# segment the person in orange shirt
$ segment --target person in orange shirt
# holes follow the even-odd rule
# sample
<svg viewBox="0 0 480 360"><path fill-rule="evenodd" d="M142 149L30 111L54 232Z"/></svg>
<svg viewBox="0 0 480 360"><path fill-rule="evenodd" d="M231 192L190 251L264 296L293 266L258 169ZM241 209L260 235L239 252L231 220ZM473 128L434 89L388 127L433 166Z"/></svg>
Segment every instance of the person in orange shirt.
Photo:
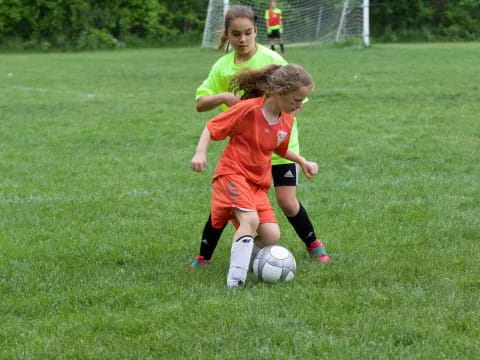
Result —
<svg viewBox="0 0 480 360"><path fill-rule="evenodd" d="M308 179L317 174L318 164L307 160L288 149L290 135L293 124L293 113L302 108L303 102L313 88L313 79L300 65L271 65L259 70L248 70L241 72L232 79L231 83L235 94L242 94L243 100L209 121L203 131L191 162L192 171L203 172L207 163L207 151L210 140L218 141L229 137L230 139L218 162L212 182L211 218L213 227L219 229L231 220L236 228L233 238L229 271L227 278L227 287L235 287L245 284L249 265L254 249L276 244L280 238L280 231L271 205L267 195L270 185L272 152L299 164Z"/></svg>
<svg viewBox="0 0 480 360"><path fill-rule="evenodd" d="M267 34L270 44L270 48L275 51L275 39L278 39L282 55L285 53L282 34L283 30L283 22L282 24L283 15L281 9L278 8L275 0L271 0L269 7L265 12L265 18L266 22Z"/></svg>

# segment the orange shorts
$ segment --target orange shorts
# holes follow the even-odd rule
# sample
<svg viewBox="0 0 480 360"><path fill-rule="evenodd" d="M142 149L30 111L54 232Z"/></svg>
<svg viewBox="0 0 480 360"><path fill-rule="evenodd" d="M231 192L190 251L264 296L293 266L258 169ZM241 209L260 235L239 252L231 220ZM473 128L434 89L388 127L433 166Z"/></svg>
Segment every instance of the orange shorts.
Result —
<svg viewBox="0 0 480 360"><path fill-rule="evenodd" d="M231 219L234 226L238 228L238 223L234 216L234 208L246 211L257 211L260 223L277 223L272 206L271 205L266 190L248 181L241 175L231 174L233 175L226 175L215 178L212 185L212 202L211 206L212 220L213 227L220 228Z"/></svg>

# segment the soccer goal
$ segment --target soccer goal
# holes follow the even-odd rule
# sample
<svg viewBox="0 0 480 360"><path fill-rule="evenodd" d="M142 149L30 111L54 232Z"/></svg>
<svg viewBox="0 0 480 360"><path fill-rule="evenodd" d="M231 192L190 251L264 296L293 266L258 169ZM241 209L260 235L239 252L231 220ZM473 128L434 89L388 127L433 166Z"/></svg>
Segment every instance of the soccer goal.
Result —
<svg viewBox="0 0 480 360"><path fill-rule="evenodd" d="M365 46L369 46L369 0L278 0L277 5L283 12L283 38L287 46L317 43L327 43L350 42ZM257 41L264 44L268 44L264 14L269 5L269 0L209 0L208 9L201 47L210 47L218 44L223 27L224 15L230 5L239 4L252 7L257 17L257 24L258 30Z"/></svg>

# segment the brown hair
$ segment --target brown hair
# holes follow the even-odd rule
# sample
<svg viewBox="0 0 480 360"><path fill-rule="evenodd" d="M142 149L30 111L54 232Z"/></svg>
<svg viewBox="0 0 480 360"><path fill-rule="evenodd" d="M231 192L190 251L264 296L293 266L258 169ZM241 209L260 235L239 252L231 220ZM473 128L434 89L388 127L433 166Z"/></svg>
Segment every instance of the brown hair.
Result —
<svg viewBox="0 0 480 360"><path fill-rule="evenodd" d="M224 29L221 35L220 44L216 48L217 50L226 52L228 47L227 45L228 41L228 31L230 24L234 19L241 18L246 18L252 21L256 32L257 29L256 24L256 17L251 7L239 5L232 5L228 10L225 15L224 24Z"/></svg>
<svg viewBox="0 0 480 360"><path fill-rule="evenodd" d="M286 94L297 90L302 87L309 87L313 88L314 84L310 74L303 68L297 64L279 65L273 64L257 70L249 69L242 71L233 77L229 83L229 90L236 94L242 94L242 99L246 99L274 94Z"/></svg>

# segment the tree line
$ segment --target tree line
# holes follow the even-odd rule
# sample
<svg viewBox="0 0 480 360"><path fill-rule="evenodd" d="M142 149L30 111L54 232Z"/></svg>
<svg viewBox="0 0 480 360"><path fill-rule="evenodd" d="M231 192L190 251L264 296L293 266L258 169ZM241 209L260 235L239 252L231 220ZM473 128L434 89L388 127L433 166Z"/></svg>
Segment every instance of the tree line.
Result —
<svg viewBox="0 0 480 360"><path fill-rule="evenodd" d="M373 37L382 41L430 41L445 40L449 41L466 40L480 40L480 0L370 0L371 6L371 32Z"/></svg>
<svg viewBox="0 0 480 360"><path fill-rule="evenodd" d="M71 50L80 50L123 47L174 45L191 45L200 43L209 0L12 0L0 0L0 47L19 49L40 49L47 50L51 48ZM371 34L374 40L383 41L426 41L449 40L480 40L480 0L371 0L370 19ZM295 0L277 0L280 6L285 2L295 2Z"/></svg>

